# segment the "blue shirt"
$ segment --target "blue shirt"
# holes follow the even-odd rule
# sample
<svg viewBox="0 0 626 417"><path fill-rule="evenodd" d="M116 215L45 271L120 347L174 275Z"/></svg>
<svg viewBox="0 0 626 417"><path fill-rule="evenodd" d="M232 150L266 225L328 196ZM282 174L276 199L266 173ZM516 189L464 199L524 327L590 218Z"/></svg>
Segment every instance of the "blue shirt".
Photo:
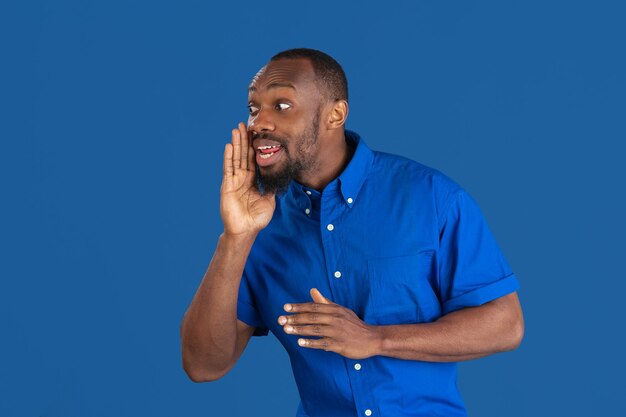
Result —
<svg viewBox="0 0 626 417"><path fill-rule="evenodd" d="M518 284L475 202L460 186L438 171L406 158L370 150L357 134L346 130L346 140L356 146L355 154L341 175L319 192L292 181L287 192L278 198L272 221L257 237L245 266L238 298L238 319L256 328L255 335L274 334L288 352L301 399L297 416L359 417L364 416L467 416L457 386L457 364L411 361L379 356L358 360L349 359L333 352L300 347L297 343L298 336L286 334L277 322L285 303L311 302L309 290L315 287L330 300L352 310L368 324L383 325L431 322L448 313L466 307L477 306L515 291Z"/></svg>

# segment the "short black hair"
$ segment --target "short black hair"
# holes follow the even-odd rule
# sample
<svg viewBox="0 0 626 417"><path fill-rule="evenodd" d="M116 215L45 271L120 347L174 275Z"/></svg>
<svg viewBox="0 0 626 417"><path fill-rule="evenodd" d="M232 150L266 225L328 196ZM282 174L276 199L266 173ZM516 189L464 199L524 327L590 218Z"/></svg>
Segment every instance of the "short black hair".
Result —
<svg viewBox="0 0 626 417"><path fill-rule="evenodd" d="M327 98L333 101L340 100L344 100L348 101L348 85L346 76L344 71L340 64L333 58L327 54L318 50L306 48L295 48L279 52L270 59L270 62L282 59L295 59L304 58L309 60L313 67L315 75L321 83L325 90Z"/></svg>

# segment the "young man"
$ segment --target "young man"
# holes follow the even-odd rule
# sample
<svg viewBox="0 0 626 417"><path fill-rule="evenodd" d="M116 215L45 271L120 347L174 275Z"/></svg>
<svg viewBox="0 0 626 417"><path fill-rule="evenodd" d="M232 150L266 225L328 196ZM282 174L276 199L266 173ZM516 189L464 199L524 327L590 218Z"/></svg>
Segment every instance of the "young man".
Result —
<svg viewBox="0 0 626 417"><path fill-rule="evenodd" d="M456 362L517 348L523 336L523 318L516 292L518 283L502 255L475 202L457 184L439 172L408 159L370 150L356 133L343 129L348 113L347 81L339 63L324 53L306 48L277 53L256 75L249 86L249 116L247 128L242 122L232 133L232 142L225 146L220 212L225 226L212 260L181 325L184 368L193 381L212 381L226 374L239 358L253 334L264 335L271 330L289 353L301 399L298 416L466 416L466 412L456 387Z"/></svg>

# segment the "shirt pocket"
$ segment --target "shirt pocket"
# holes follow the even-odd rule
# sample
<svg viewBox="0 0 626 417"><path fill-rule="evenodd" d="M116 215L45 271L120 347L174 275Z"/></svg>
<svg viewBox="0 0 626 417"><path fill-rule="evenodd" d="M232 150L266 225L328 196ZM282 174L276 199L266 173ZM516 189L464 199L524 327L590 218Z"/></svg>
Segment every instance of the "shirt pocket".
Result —
<svg viewBox="0 0 626 417"><path fill-rule="evenodd" d="M379 325L416 323L433 321L441 315L441 308L439 300L431 284L434 272L433 263L434 251L428 250L414 254L381 258L368 258L368 275L370 287L369 302L366 308L364 318L366 322Z"/></svg>

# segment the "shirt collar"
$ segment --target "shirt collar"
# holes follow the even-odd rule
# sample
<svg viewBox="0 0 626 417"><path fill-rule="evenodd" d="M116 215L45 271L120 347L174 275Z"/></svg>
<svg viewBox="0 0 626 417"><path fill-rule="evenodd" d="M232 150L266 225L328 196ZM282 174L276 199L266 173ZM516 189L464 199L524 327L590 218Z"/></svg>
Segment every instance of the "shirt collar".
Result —
<svg viewBox="0 0 626 417"><path fill-rule="evenodd" d="M331 181L323 191L324 193L338 187L346 205L352 207L356 201L360 190L368 174L373 162L374 156L372 151L365 143L357 133L349 130L345 130L345 139L351 147L356 147L353 155L347 166L343 171L335 180ZM306 191L310 192L312 197L319 196L318 192L306 187L294 180L290 185L288 192L291 196L297 200L304 196Z"/></svg>
<svg viewBox="0 0 626 417"><path fill-rule="evenodd" d="M338 177L341 193L346 204L350 207L352 207L365 180L373 162L373 153L356 132L345 130L346 141L354 147L356 144L356 149L348 165Z"/></svg>

